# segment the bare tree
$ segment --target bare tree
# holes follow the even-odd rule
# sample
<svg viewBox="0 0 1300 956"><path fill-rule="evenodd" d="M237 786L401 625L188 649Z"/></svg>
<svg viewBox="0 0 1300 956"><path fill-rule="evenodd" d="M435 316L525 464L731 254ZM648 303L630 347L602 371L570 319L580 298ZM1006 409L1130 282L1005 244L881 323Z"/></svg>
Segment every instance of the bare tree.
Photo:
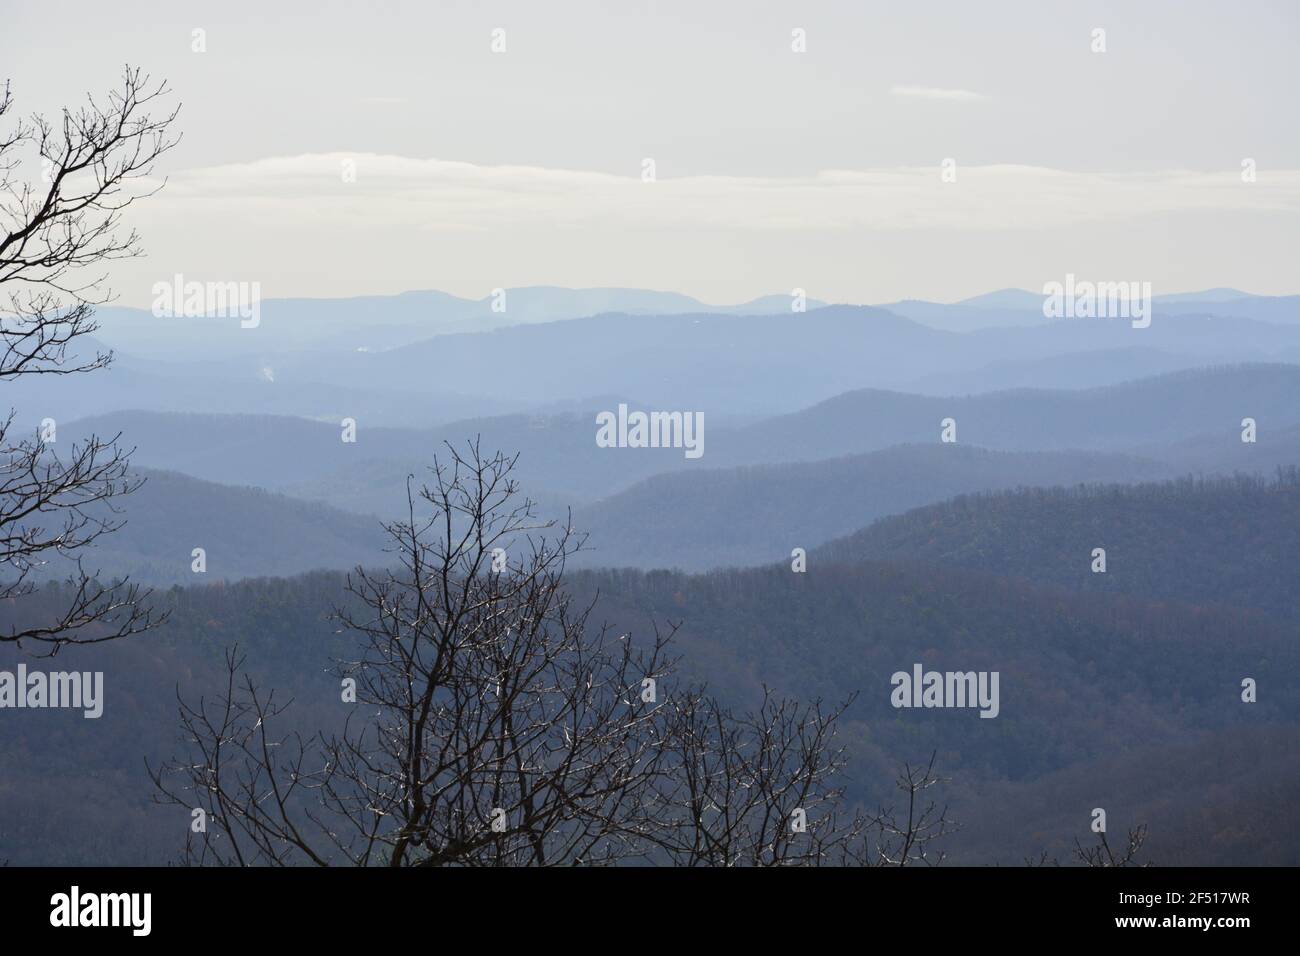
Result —
<svg viewBox="0 0 1300 956"><path fill-rule="evenodd" d="M1124 847L1117 853L1111 848L1104 831L1098 834L1098 845L1089 847L1082 846L1076 837L1073 853L1076 860L1086 866L1100 868L1139 866L1144 867L1151 863L1137 863L1136 858L1146 840L1147 828L1144 824L1128 830Z"/></svg>
<svg viewBox="0 0 1300 956"><path fill-rule="evenodd" d="M643 683L667 677L666 637L658 634L645 649L588 623L590 606L576 606L559 585L565 562L582 544L572 530L536 520L530 501L517 502L512 458L480 455L476 446L466 456L451 448L449 464L434 464L431 483L416 491L408 484L407 520L386 525L397 563L383 573L357 569L347 580L351 603L337 611L339 622L359 640L357 657L337 663L341 682L355 681L355 715L340 734L272 739L270 727L281 711L246 678L235 684L240 662L231 657L228 694L213 708L183 706L184 729L199 746L199 759L183 766L188 792L174 791L161 771L154 781L177 804L199 798L213 828L190 855L195 862L382 864L396 866L610 863L634 855L644 818L639 801L658 763L657 704L642 693Z"/></svg>
<svg viewBox="0 0 1300 956"><path fill-rule="evenodd" d="M156 159L177 143L170 130L179 108L154 116L149 111L168 89L128 66L117 90L76 110L65 109L56 123L34 114L0 133L0 382L29 376L78 374L102 369L112 361L112 353L84 351L85 339L98 329L94 308L112 297L100 268L109 261L141 254L138 234L120 230L122 210L161 186L146 183ZM16 599L34 592L33 572L54 557L72 561L72 597L66 610L49 620L0 633L0 641L39 643L53 653L66 644L106 641L146 630L158 621L144 604L147 593L126 581L105 585L83 567L81 552L97 538L121 527L115 501L139 487L127 472L129 454L118 447L119 435L107 440L91 436L60 457L43 431L32 436L18 434L12 409L0 429L0 598ZM8 82L0 99L0 120L9 119L14 102ZM26 161L40 168L34 180L21 174Z"/></svg>
<svg viewBox="0 0 1300 956"><path fill-rule="evenodd" d="M158 803L200 811L207 829L190 833L185 856L190 863L430 866L559 865L635 862L718 865L851 862L850 845L872 821L844 813L833 775L843 761L829 750L838 711L767 699L758 711L739 720L696 689L676 686L670 644L676 628L656 629L643 645L590 620L594 602L577 603L561 584L565 563L583 544L571 527L536 520L531 501L518 502L513 458L484 455L473 445L431 469L431 483L415 491L408 480L407 519L385 526L397 559L388 572L357 570L348 578L349 601L335 615L359 644L356 656L336 663L349 716L338 733L284 731L287 707L249 678L238 652L227 657L227 688L216 700L179 705L190 756L151 770ZM796 808L809 820L806 830L789 824Z"/></svg>
<svg viewBox="0 0 1300 956"><path fill-rule="evenodd" d="M1150 862L1137 863L1137 857L1146 841L1147 833L1146 823L1127 830L1125 846L1118 854L1112 849L1104 831L1098 834L1098 843L1094 846L1085 846L1075 837L1072 853L1075 862L1091 868L1144 867L1152 866ZM1025 859L1026 865L1031 867L1044 866L1061 866L1059 858L1048 856L1047 851L1042 851L1037 858L1029 857Z"/></svg>
<svg viewBox="0 0 1300 956"><path fill-rule="evenodd" d="M776 699L766 689L759 709L738 716L701 692L684 693L673 702L674 717L666 742L671 755L660 781L658 827L651 838L676 866L811 865L842 862L866 830L866 822L859 814L844 818L842 807L843 790L833 779L844 765L843 749L831 749L837 720L849 703L827 711L820 700L804 706L790 699Z"/></svg>
<svg viewBox="0 0 1300 956"><path fill-rule="evenodd" d="M944 861L944 851L933 846L959 828L947 817L947 809L937 804L926 792L944 782L933 770L937 753L933 753L924 767L907 764L895 781L896 789L906 797L906 813L892 806L882 807L869 818L864 842L860 851L853 852L855 860L864 865L889 866L905 866L913 864L938 865Z"/></svg>

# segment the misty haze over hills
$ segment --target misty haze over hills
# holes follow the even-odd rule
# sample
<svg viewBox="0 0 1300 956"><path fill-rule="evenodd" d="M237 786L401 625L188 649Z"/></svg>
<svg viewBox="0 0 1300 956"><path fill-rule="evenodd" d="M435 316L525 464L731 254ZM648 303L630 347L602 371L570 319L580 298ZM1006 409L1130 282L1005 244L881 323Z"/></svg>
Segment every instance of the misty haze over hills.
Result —
<svg viewBox="0 0 1300 956"><path fill-rule="evenodd" d="M369 296L341 299L263 299L257 345L228 335L230 323L220 318L170 318L161 322L148 310L116 307L102 310L102 320L112 327L111 342L125 351L170 359L189 350L211 354L240 354L247 351L330 350L383 351L439 335L487 331L519 324L541 323L608 313L635 315L720 314L756 315L789 311L789 297L772 295L731 306L710 305L684 294L631 289L567 289L552 287L507 288L474 301L434 290L413 291L391 296ZM825 304L816 300L809 301L810 309Z"/></svg>
<svg viewBox="0 0 1300 956"><path fill-rule="evenodd" d="M521 453L520 470L539 496L550 492L581 500L603 497L659 472L823 459L880 450L897 444L938 442L941 421L950 415L958 422L957 443L1004 450L1088 449L1140 453L1148 446L1175 443L1207 435L1206 422L1219 422L1228 464L1246 465L1261 443L1271 443L1282 430L1300 423L1300 409L1293 399L1300 386L1299 366L1276 364L1205 369L1080 391L1011 390L944 399L871 389L848 392L792 414L774 416L746 425L709 429L706 411L705 456L689 461L680 449L648 448L615 453L596 447L594 411L556 416L517 415L464 421L424 430L359 427L356 443L342 443L339 425L284 417L123 412L65 424L60 434L73 441L90 432L130 434L138 465L182 472L207 479L281 489L297 487L341 507L377 514L374 462L382 462L389 483L382 492L399 505L405 496L396 494L409 470L420 469L443 443L478 436L495 447L509 447ZM1250 413L1267 424L1255 446L1232 447L1241 419ZM365 500L349 499L364 486L370 489Z"/></svg>
<svg viewBox="0 0 1300 956"><path fill-rule="evenodd" d="M277 321L292 329L307 348L241 356L208 351L202 334L217 334L203 319L160 319L146 314L126 322L126 340L152 328L201 337L157 347L174 356L168 360L117 354L113 366L97 375L11 383L18 409L32 423L57 420L60 444L121 433L140 472L166 471L126 507L127 527L111 545L106 540L102 566L113 572L166 583L186 581L186 537L205 537L200 513L232 535L212 575L233 578L343 567L377 560L374 530L404 511L407 476L423 474L443 445L477 437L485 446L519 453L518 478L544 515L576 509L575 525L589 532L591 549L581 563L698 569L760 564L868 526L873 520L971 491L1171 478L1181 475L1267 474L1300 461L1300 327L1254 317L1293 300L1246 296L1228 288L1159 298L1150 328L1136 329L1126 320L1044 320L1039 295L1009 289L946 306L906 302L881 309L843 305L793 312L784 296L702 313L700 303L686 297L637 290L510 289L500 327L487 332L454 331L455 324L491 321L491 305L436 293L349 300L284 300L266 304L267 323L257 328L220 331L223 340L260 342ZM701 411L704 415L704 456L688 461L680 449L599 449L594 441L596 413L627 406ZM380 352L328 346L331 336L388 326L443 333ZM119 314L103 315L98 345L120 342ZM1238 434L1246 416L1259 422L1257 442L1243 445ZM939 443L940 421L956 420L956 445ZM583 309L616 306L621 312L580 318L566 317ZM1001 322L1040 303L1034 322ZM355 443L341 442L341 422L357 422ZM175 568L149 558L151 550L178 555Z"/></svg>
<svg viewBox="0 0 1300 956"><path fill-rule="evenodd" d="M335 421L348 416L368 426L420 427L511 412L530 413L563 402L581 404L598 395L618 395L653 406L702 408L716 421L792 412L851 390L872 387L939 396L1019 387L1083 388L1205 365L1241 362L1300 362L1296 298L1231 300L1220 303L1157 304L1151 327L1135 330L1126 319L1044 319L1040 310L1018 325L927 322L887 308L829 306L791 313L787 297L760 300L767 311L723 312L631 313L643 294L630 292L622 312L550 321L511 316L511 324L485 331L436 333L422 326L411 341L382 352L358 351L359 345L327 344L331 328L361 335L376 314L350 312L348 300L293 300L279 333L269 303L261 325L241 330L237 319L165 318L106 310L96 336L102 349L117 349L114 364L93 378L16 380L13 403L32 424L48 416L63 421L115 410L269 413ZM415 328L418 310L397 297L377 300L376 313L391 311ZM996 315L996 307L934 306L942 315ZM601 301L621 301L613 290L597 290ZM526 295L520 310L532 316Z"/></svg>
<svg viewBox="0 0 1300 956"><path fill-rule="evenodd" d="M161 687L181 667L198 687L218 679L221 648L237 639L257 657L261 675L309 699L321 690L305 663L339 638L324 616L346 569L392 561L380 524L404 516L408 475L418 484L448 442L519 453L516 476L539 513L590 535L571 565L579 595L601 593L603 617L638 632L657 620L680 621L689 669L739 705L752 705L763 682L803 696L867 692L845 719L859 800L878 800L897 762L937 750L954 810L977 824L950 843L954 862L1021 862L1016 854L1060 846L1068 814L1042 811L1043 798L1086 803L1091 780L1129 788L1140 768L1159 766L1131 813L1163 821L1165 859L1203 862L1191 820L1268 799L1267 787L1234 771L1223 751L1265 753L1293 776L1300 715L1293 701L1272 700L1256 712L1262 736L1230 702L1192 705L1220 692L1208 675L1247 673L1276 682L1293 662L1296 589L1284 562L1300 543L1294 477L1269 485L1300 462L1300 327L1293 297L1261 298L1226 289L1157 298L1152 326L1136 330L1127 319L1045 320L1034 294L1010 289L949 305L909 301L878 307L817 304L793 313L787 296L716 308L682 296L626 290L510 289L508 312L436 292L359 299L268 301L258 330L105 309L96 344L118 352L109 370L81 380L13 382L13 401L25 426L57 420L55 451L119 431L144 486L120 506L125 525L87 553L94 568L156 586L175 616L119 692L135 704L110 716L121 739L153 738L164 723ZM889 673L919 657L939 665L1000 669L1007 695L997 722L922 712L903 724L880 690ZM595 416L619 406L704 413L703 456L689 460L680 448L599 448ZM127 827L139 809L105 793L84 827ZM1283 847L1244 837L1232 852L1287 859L1300 852L1299 834ZM90 753L67 731L67 766L108 767L122 755ZM1120 753L1093 744L1138 723L1152 732ZM9 806L9 818L42 833L40 802ZM1088 551L1100 541L1113 564L1104 579L1088 574ZM19 775L32 772L13 741L0 754ZM131 860L160 860L164 846L146 838ZM807 552L808 573L791 573L794 549ZM191 570L194 547L205 549L206 571ZM1016 831L1015 815L1036 819L1031 834ZM1243 419L1256 422L1255 441L1242 442ZM355 443L342 440L345 418L356 421ZM942 440L943 420L954 420L956 442Z"/></svg>
<svg viewBox="0 0 1300 956"><path fill-rule="evenodd" d="M543 323L607 314L642 315L778 315L791 313L791 295L773 294L735 305L712 305L679 293L631 289L566 289L551 287L507 288L474 301L434 290L341 299L268 298L262 301L257 342L228 334L233 321L221 318L176 317L161 319L145 309L106 306L98 313L110 345L137 356L174 359L188 352L210 356L253 352L358 350L383 351L441 335L490 331L516 325ZM1007 288L950 304L907 299L874 307L950 332L1002 327L1043 325L1043 294ZM1300 296L1259 296L1222 288L1153 297L1157 310L1164 315L1214 315L1300 325ZM800 309L815 310L829 303L807 297Z"/></svg>

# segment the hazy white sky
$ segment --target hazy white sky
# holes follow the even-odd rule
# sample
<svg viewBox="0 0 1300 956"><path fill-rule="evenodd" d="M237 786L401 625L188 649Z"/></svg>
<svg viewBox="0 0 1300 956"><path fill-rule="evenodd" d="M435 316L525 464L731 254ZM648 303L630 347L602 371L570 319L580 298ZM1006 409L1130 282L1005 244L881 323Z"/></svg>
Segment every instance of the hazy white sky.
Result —
<svg viewBox="0 0 1300 956"><path fill-rule="evenodd" d="M1034 289L1063 276L1151 281L1156 294L1223 285L1264 293L1292 293L1300 228L1300 125L1296 121L1300 6L1293 2L973 3L743 2L105 3L5 0L0 62L22 109L48 111L109 86L126 61L169 79L182 103L183 142L165 161L169 187L133 213L150 257L114 267L113 282L123 304L148 305L151 283L179 271L194 279L260 281L263 295L340 295L434 288L477 297L500 285L628 286L677 290L720 303L798 288L833 301L880 302L906 297L952 300L1007 285ZM1092 53L1094 28L1105 29L1106 53ZM806 53L791 51L794 29L806 30ZM206 53L191 52L195 28L206 31ZM956 161L956 182L941 181L941 162ZM1257 163L1257 182L1242 183L1241 164ZM657 182L641 181L646 158L654 159ZM505 53L491 52L496 28L505 30ZM356 182L343 182L343 162L355 163Z"/></svg>

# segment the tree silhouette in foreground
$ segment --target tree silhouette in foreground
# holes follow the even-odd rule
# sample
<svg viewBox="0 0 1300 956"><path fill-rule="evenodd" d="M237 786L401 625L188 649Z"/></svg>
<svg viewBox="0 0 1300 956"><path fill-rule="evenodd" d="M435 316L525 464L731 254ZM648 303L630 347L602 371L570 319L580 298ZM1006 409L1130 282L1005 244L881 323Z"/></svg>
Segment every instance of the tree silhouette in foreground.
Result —
<svg viewBox="0 0 1300 956"><path fill-rule="evenodd" d="M1085 846L1076 837L1071 853L1074 862L1090 868L1103 868L1146 867L1153 866L1151 862L1138 862L1137 858L1147 838L1147 826L1143 824L1127 830L1125 846L1118 852L1111 847L1104 831L1097 833L1098 840L1095 845ZM1044 850L1037 858L1026 858L1026 865L1032 867L1062 865L1057 857L1049 857Z"/></svg>
<svg viewBox="0 0 1300 956"><path fill-rule="evenodd" d="M155 161L178 141L169 133L177 110L154 116L148 111L167 93L165 84L151 85L149 77L128 67L119 86L101 103L92 98L78 111L65 109L55 123L37 114L0 131L0 380L87 373L107 367L113 354L82 349L98 328L94 308L112 296L102 288L105 276L92 272L111 260L140 255L139 236L119 230L122 210L161 186L146 183ZM55 557L72 561L70 598L64 611L0 632L0 642L33 642L53 653L66 644L102 642L146 630L158 621L144 603L149 593L128 582L105 584L83 568L80 553L99 537L121 527L114 502L140 485L128 475L128 456L113 439L88 438L60 458L44 428L33 436L18 434L13 410L0 423L0 599L15 600L34 593L33 572ZM0 100L0 120L8 120L15 104L7 82ZM34 155L41 172L33 180L22 176L23 155Z"/></svg>
<svg viewBox="0 0 1300 956"><path fill-rule="evenodd" d="M836 778L844 757L834 745L835 725L843 710L767 696L757 710L736 716L697 687L677 681L670 625L639 642L592 620L593 604L577 605L561 584L566 562L584 543L572 528L538 520L511 476L516 459L483 453L472 443L465 452L452 447L418 491L408 482L407 518L385 526L396 559L390 571L357 569L347 579L348 602L335 615L357 646L352 658L334 662L349 715L338 733L285 731L287 706L249 677L237 649L228 652L226 691L215 700L181 701L180 715L190 754L151 770L158 803L184 808L205 826L190 826L184 859L194 864L338 864L402 866L660 863L677 865L904 864L940 861L930 847L950 826L922 793L937 782L931 765L900 778L909 803L906 815L883 809L872 815L845 806Z"/></svg>

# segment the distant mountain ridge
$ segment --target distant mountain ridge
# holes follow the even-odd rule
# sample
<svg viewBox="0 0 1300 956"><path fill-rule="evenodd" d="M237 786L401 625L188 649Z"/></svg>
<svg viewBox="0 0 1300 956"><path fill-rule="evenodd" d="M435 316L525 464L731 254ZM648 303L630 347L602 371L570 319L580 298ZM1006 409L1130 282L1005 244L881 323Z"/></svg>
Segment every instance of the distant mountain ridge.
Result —
<svg viewBox="0 0 1300 956"><path fill-rule="evenodd" d="M790 295L768 295L734 305L713 305L682 293L622 288L572 289L548 286L507 287L475 300L436 290L418 290L389 295L370 295L342 298L268 298L260 300L260 319L255 336L230 334L235 320L191 318L158 318L146 309L107 307L97 310L101 336L113 346L142 356L165 357L198 347L217 355L292 349L365 350L380 351L443 334L487 331L519 324L542 323L608 313L669 315L678 314L765 314L792 310ZM815 308L826 304L813 298L806 307Z"/></svg>
<svg viewBox="0 0 1300 956"><path fill-rule="evenodd" d="M392 429L358 423L356 443L343 442L340 424L272 416L177 415L139 412L114 413L60 425L60 441L74 441L91 431L110 435L122 430L139 466L177 471L205 479L286 491L362 514L390 514L404 498L405 474L422 472L446 442L462 443L477 436L484 446L520 454L519 474L531 493L576 505L605 497L661 473L833 459L906 444L939 445L942 419L955 419L957 445L1017 452L1088 450L1159 458L1152 450L1188 441L1201 442L1205 459L1214 470L1254 469L1253 461L1300 420L1300 365L1248 365L1184 372L1107 387L1077 391L1013 390L950 399L863 388L794 412L734 428L705 426L704 457L690 461L676 448L613 449L596 447L594 417L588 413L545 416L518 415L466 420L426 429ZM1240 443L1240 421L1256 417L1260 433L1256 445ZM1198 454L1195 445L1179 452L1189 462Z"/></svg>
<svg viewBox="0 0 1300 956"><path fill-rule="evenodd" d="M1027 290L1009 288L983 294L948 304L919 300L903 300L878 306L932 327L952 331L969 331L994 327L1034 327L1046 322L1043 313L1044 295ZM1288 325L1300 324L1300 295L1276 296L1254 295L1230 288L1215 288L1193 292L1152 295L1152 303L1155 316L1206 315L1228 318L1242 318Z"/></svg>
<svg viewBox="0 0 1300 956"><path fill-rule="evenodd" d="M8 384L9 401L34 424L48 417L63 421L126 409L292 415L319 421L351 417L375 425L422 429L449 422L576 405L595 395L625 395L654 408L704 411L714 421L788 413L859 388L952 395L1020 387L1083 388L1209 364L1286 362L1300 365L1300 325L1215 314L1157 314L1150 328L1136 329L1124 319L1045 320L1039 313L1020 325L1000 323L998 310L907 302L887 309L859 306L824 306L797 313L779 296L743 306L747 313L704 312L640 314L628 311L552 321L519 321L506 327L423 323L414 304L402 320L414 334L391 349L358 348L355 336L375 327L362 300L316 306L284 327L269 313L256 329L205 319L143 319L135 351L123 345L107 311L98 336L104 348L120 348L113 366L94 375L18 380ZM590 308L605 304L601 294L585 299ZM354 338L341 344L334 332Z"/></svg>
<svg viewBox="0 0 1300 956"><path fill-rule="evenodd" d="M564 413L540 419L514 416L429 430L362 429L349 445L334 424L270 417L139 414L103 418L63 427L60 442L76 441L91 426L103 436L123 427L125 446L138 445L134 463L188 474L155 474L142 492L124 502L128 529L104 541L104 567L113 573L145 571L151 580L185 582L185 557L198 539L217 541L214 575L286 574L377 560L377 515L395 517L403 508L407 475L421 481L444 440L461 444L476 435L488 447L521 452L518 475L543 516L563 519L572 506L574 527L590 533L590 551L575 559L580 566L675 567L693 571L787 560L795 546L808 550L890 515L967 493L999 489L1161 480L1186 475L1272 474L1277 468L1300 465L1300 423L1295 422L1293 389L1300 386L1300 369L1284 369L1270 387L1271 368L1185 374L1081 394L1011 392L962 403L877 392L854 393L796 415L710 433L706 468L691 467L675 449L602 449L595 447L593 415ZM1139 412L1115 437L1142 440L1133 447L1033 451L1049 441L1040 430L1062 429L1081 445L1097 440L1095 415L1109 421L1117 409ZM938 412L955 409L960 437L968 424L1001 423L1009 448L990 450L963 439L951 445L938 442ZM1256 443L1242 443L1238 421L1214 404L1247 402L1260 417ZM1222 419L1218 432L1189 434L1206 416ZM876 447L909 429L916 431L902 443ZM294 497L271 494L248 485L261 485ZM149 555L172 555L153 567Z"/></svg>

